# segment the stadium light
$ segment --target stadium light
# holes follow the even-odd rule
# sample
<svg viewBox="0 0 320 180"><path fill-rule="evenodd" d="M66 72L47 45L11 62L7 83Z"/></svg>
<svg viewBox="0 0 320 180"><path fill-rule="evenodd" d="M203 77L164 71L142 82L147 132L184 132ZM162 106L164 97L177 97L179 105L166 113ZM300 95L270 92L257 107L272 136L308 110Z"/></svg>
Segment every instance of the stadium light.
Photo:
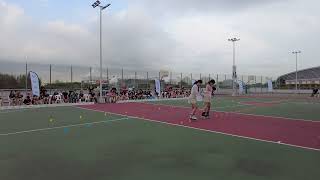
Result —
<svg viewBox="0 0 320 180"><path fill-rule="evenodd" d="M294 51L291 53L295 54L296 58L296 78L295 83L296 89L296 93L298 93L298 54L302 53L300 50L298 51Z"/></svg>
<svg viewBox="0 0 320 180"><path fill-rule="evenodd" d="M233 43L233 61L232 74L232 78L233 94L231 95L235 96L236 94L236 86L235 88L236 84L235 82L237 79L237 74L235 62L235 44L238 40L239 41L241 40L237 38L232 38L227 40Z"/></svg>
<svg viewBox="0 0 320 180"><path fill-rule="evenodd" d="M112 4L108 4L104 6L102 6L100 0L97 0L96 2L92 4L93 9L94 8L99 7L100 11L100 81L99 79L100 83L100 102L102 103L103 100L102 95L102 87L103 89L102 82L102 70L103 72L102 67L102 11L110 6Z"/></svg>

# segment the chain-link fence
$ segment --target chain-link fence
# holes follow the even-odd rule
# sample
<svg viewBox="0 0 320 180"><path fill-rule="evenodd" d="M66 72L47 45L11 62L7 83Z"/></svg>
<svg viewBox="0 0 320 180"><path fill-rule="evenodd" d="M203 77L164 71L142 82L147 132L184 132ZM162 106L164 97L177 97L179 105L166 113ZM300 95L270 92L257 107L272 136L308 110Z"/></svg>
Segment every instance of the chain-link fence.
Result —
<svg viewBox="0 0 320 180"><path fill-rule="evenodd" d="M259 93L268 93L268 81L272 81L274 91L281 89L294 90L295 86L293 85L281 84L277 77L270 77L254 75L238 75L236 81L234 81L231 74L207 73L184 73L164 71L137 71L119 68L103 68L102 74L103 84L103 88L109 90L111 87L122 88L150 90L154 89L154 79L161 79L161 88L166 89L167 87L178 88L191 88L193 82L200 79L207 82L213 78L216 82L217 92L223 94L231 94L233 91L233 82L236 83L235 88L239 90L239 82L243 83L244 93L248 94ZM27 74L31 71L36 72L41 80L41 84L45 86L48 90L55 89L71 90L80 89L85 89L89 86L94 86L98 87L100 83L100 70L98 66L88 67L84 67L72 65L47 65L31 63L26 64L16 64L15 70L0 69L2 74L8 74L15 77ZM0 89L14 89L18 88L23 89L27 89L31 86L28 83L20 82L20 87L15 84L3 86L4 83L0 83ZM308 89L310 86L299 86L299 89ZM1 79L2 82L6 81L5 79ZM25 84L28 84L27 88Z"/></svg>

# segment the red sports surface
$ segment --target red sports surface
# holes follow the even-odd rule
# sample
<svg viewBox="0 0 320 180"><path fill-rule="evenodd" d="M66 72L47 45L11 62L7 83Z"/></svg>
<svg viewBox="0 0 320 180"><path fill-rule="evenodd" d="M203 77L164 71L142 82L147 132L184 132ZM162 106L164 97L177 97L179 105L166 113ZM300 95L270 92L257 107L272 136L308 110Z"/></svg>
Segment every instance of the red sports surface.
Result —
<svg viewBox="0 0 320 180"><path fill-rule="evenodd" d="M180 107L175 107L163 105L156 105L144 103L121 103L119 104L102 104L79 106L82 108L99 111L106 112L152 121L191 128L219 133L223 133L229 135L258 140L272 142L309 149L320 150L320 122L314 121L308 121L285 118L254 115L250 115L228 112L212 112L210 120L199 120L196 122L189 122L189 114L191 109Z"/></svg>

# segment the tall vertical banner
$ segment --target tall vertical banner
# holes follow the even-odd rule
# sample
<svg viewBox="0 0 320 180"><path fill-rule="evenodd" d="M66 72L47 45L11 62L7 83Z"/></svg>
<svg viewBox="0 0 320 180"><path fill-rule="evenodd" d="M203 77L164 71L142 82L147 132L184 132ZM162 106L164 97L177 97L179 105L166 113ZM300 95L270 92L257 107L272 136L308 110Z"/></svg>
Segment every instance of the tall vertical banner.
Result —
<svg viewBox="0 0 320 180"><path fill-rule="evenodd" d="M155 78L155 83L156 91L158 94L159 97L161 93L161 87L160 80L156 79Z"/></svg>
<svg viewBox="0 0 320 180"><path fill-rule="evenodd" d="M272 80L268 80L268 92L273 92L273 85Z"/></svg>
<svg viewBox="0 0 320 180"><path fill-rule="evenodd" d="M242 94L244 91L244 85L242 81L238 81L239 87L239 94Z"/></svg>
<svg viewBox="0 0 320 180"><path fill-rule="evenodd" d="M29 74L30 74L31 84L32 90L32 94L39 97L40 95L40 87L39 78L37 74L31 71Z"/></svg>

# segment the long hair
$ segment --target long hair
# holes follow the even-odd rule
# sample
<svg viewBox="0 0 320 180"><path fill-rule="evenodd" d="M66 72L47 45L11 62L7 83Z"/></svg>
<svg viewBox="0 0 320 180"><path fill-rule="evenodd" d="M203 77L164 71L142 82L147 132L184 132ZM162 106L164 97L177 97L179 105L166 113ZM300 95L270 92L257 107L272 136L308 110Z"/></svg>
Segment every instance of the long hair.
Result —
<svg viewBox="0 0 320 180"><path fill-rule="evenodd" d="M196 83L201 83L202 85L203 81L202 80L198 80L196 81L195 81L193 85L198 84Z"/></svg>
<svg viewBox="0 0 320 180"><path fill-rule="evenodd" d="M212 80L209 81L208 84L212 83L213 85L217 82L216 81L212 79Z"/></svg>

